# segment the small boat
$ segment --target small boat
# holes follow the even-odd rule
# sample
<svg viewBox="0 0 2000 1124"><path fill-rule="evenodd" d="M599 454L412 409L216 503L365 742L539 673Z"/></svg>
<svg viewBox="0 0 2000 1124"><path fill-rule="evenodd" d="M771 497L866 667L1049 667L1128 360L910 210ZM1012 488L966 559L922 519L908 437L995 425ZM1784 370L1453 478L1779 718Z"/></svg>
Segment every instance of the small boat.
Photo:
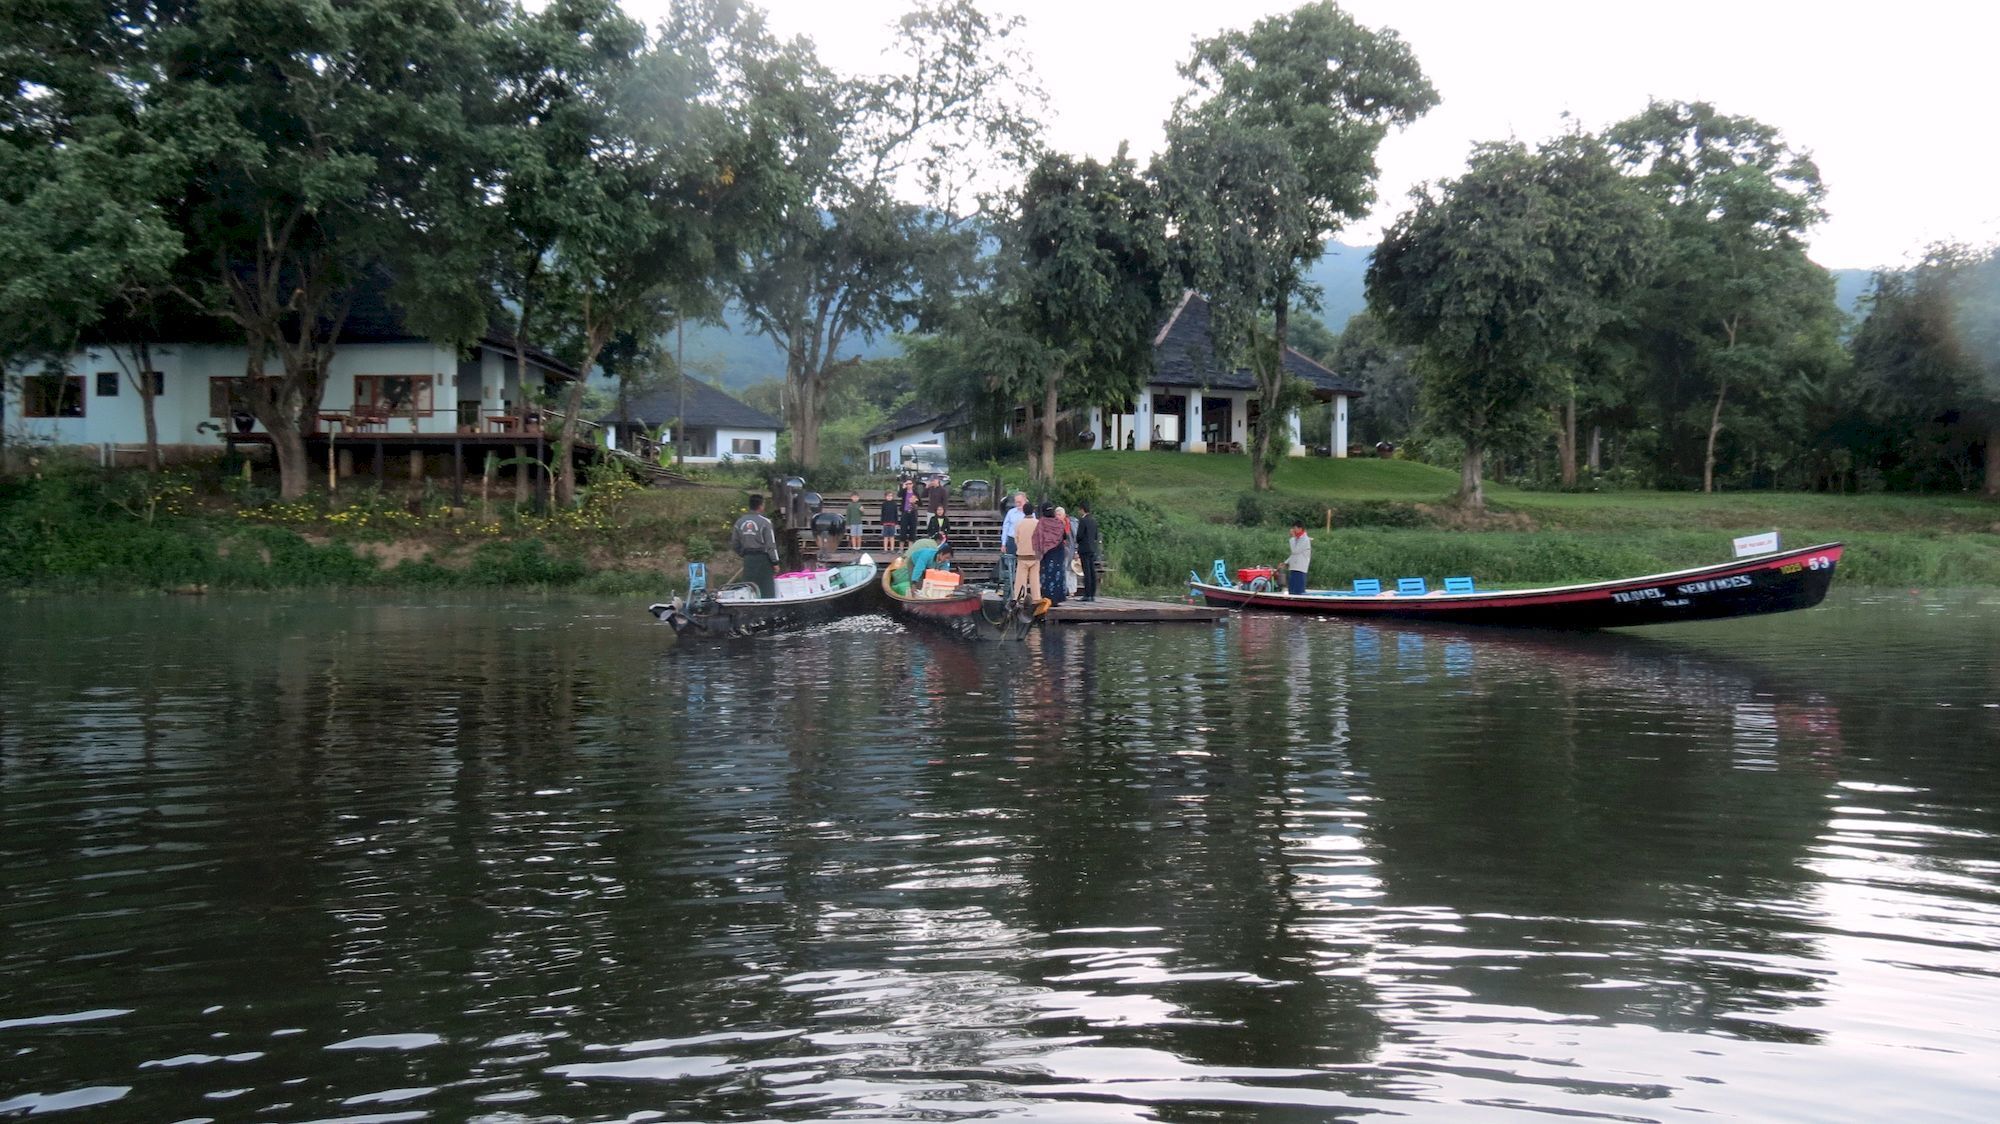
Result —
<svg viewBox="0 0 2000 1124"><path fill-rule="evenodd" d="M1839 542L1745 558L1699 568L1632 578L1547 588L1486 591L1368 592L1311 590L1299 595L1253 587L1268 584L1269 579L1236 586L1190 578L1190 593L1199 593L1209 605L1319 615L1428 620L1547 629L1585 630L1728 618L1790 611L1815 606L1825 597L1844 549Z"/></svg>
<svg viewBox="0 0 2000 1124"><path fill-rule="evenodd" d="M876 564L865 554L858 563L802 575L787 575L779 580L778 597L762 598L754 584L738 583L711 591L692 579L689 595L650 605L649 612L684 637L740 637L799 628L872 608L876 599Z"/></svg>
<svg viewBox="0 0 2000 1124"><path fill-rule="evenodd" d="M928 597L899 595L889 582L893 565L884 569L880 579L880 587L893 615L910 622L949 631L964 638L983 641L1022 640L1034 626L1042 621L1051 604L1045 597L1031 603L1025 599L1011 600L998 592L966 589L944 596Z"/></svg>

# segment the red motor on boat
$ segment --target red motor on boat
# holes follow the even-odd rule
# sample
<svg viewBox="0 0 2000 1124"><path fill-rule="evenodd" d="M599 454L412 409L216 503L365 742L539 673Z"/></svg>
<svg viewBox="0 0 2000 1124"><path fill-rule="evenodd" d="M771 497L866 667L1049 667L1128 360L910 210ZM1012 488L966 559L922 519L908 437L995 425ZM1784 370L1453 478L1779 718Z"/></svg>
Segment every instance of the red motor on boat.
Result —
<svg viewBox="0 0 2000 1124"><path fill-rule="evenodd" d="M1236 570L1238 582L1246 586L1255 580L1260 578L1268 580L1274 579L1276 571L1273 567L1246 567Z"/></svg>

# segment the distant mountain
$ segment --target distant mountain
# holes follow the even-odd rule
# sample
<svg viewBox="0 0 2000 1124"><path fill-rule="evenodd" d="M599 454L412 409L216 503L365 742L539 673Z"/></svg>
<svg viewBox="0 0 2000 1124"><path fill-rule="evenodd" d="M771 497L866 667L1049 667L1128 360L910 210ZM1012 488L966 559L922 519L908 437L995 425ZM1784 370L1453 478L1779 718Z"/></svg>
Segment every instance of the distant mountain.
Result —
<svg viewBox="0 0 2000 1124"><path fill-rule="evenodd" d="M735 392L757 383L784 377L785 353L767 337L754 333L736 307L726 309L724 326L691 325L685 339L685 364L692 374ZM1365 275L1374 246L1355 246L1334 242L1307 275L1322 291L1321 317L1336 334L1343 330L1349 318L1365 308ZM1874 275L1872 270L1835 269L1836 301L1843 311L1854 315ZM898 354L894 343L886 335L873 341L852 340L839 357L879 358Z"/></svg>

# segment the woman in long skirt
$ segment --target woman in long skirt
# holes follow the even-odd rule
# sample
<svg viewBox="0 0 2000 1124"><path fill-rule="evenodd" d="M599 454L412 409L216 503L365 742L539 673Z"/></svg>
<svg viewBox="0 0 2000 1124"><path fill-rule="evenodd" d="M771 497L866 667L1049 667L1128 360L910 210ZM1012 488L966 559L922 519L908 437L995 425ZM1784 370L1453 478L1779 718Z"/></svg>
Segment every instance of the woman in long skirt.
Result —
<svg viewBox="0 0 2000 1124"><path fill-rule="evenodd" d="M1053 605L1060 605L1066 600L1068 591L1068 556L1064 547L1065 531L1052 506L1045 504L1041 509L1035 536L1035 544L1039 560L1042 596Z"/></svg>

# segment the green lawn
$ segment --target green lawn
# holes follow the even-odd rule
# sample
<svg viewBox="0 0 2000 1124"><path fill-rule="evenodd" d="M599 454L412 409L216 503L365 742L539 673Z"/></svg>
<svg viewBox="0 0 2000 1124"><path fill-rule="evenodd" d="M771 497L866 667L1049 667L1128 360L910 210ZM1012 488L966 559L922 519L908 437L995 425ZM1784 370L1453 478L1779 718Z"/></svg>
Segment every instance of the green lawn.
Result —
<svg viewBox="0 0 2000 1124"><path fill-rule="evenodd" d="M1973 495L1841 495L1759 492L1720 493L1633 491L1570 493L1523 490L1506 484L1487 484L1488 509L1497 516L1523 515L1539 529L1599 532L1708 529L1740 533L1777 528L1790 534L1884 531L1926 534L2000 532L2000 505ZM1238 496L1251 489L1250 467L1244 457L1142 452L1075 452L1058 457L1058 474L1089 473L1110 489L1121 482L1133 496L1189 516L1214 522L1233 522ZM1459 482L1456 472L1405 460L1290 458L1274 474L1274 495L1339 505L1344 502L1380 502L1449 507ZM1495 519L1491 531L1519 531L1520 523Z"/></svg>
<svg viewBox="0 0 2000 1124"><path fill-rule="evenodd" d="M1789 547L1841 539L1850 547L1843 574L1857 584L2000 585L2000 505L1971 496L1647 492L1557 493L1488 484L1488 516L1470 520L1453 504L1457 473L1405 460L1291 458L1276 472L1263 526L1237 526L1238 500L1252 487L1248 463L1243 457L1141 452L1077 452L1058 458L1058 478L1089 474L1101 482L1100 516L1117 528L1119 500L1154 508L1108 536L1110 557L1126 588L1157 591L1171 587L1220 556L1234 563L1272 561L1283 556L1282 518L1334 510L1333 531L1315 526L1314 584L1343 585L1355 577L1474 575L1486 585L1521 585L1593 580L1703 564L1727 558L1734 536L1776 529Z"/></svg>

